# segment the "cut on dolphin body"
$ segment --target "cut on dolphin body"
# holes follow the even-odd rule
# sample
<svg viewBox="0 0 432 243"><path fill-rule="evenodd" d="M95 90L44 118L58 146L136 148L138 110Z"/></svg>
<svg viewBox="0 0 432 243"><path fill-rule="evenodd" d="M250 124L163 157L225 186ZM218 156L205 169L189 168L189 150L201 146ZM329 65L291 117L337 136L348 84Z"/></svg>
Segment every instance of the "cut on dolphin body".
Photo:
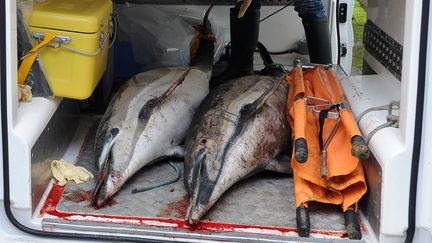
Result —
<svg viewBox="0 0 432 243"><path fill-rule="evenodd" d="M186 215L186 220L192 224L196 223L232 185L250 175L266 169L285 173L291 173L290 160L281 160L276 157L288 147L290 139L290 130L285 115L288 86L285 82L279 82L280 79L266 76L246 76L225 83L212 90L202 103L195 115L185 141L185 159L184 182L186 189L190 195L191 199Z"/></svg>

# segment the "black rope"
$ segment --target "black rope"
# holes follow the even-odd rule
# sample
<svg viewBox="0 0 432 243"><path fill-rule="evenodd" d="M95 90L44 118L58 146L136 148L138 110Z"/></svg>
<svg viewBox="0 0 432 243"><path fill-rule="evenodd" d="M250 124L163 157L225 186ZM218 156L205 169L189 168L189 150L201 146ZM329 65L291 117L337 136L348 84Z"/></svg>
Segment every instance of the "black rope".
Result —
<svg viewBox="0 0 432 243"><path fill-rule="evenodd" d="M293 4L295 0L292 0L283 7L276 11L270 14L259 21L260 22L262 22L267 19L271 17L284 9Z"/></svg>
<svg viewBox="0 0 432 243"><path fill-rule="evenodd" d="M269 52L269 54L274 55L282 55L286 54L299 53L297 49L288 49L288 50L276 52Z"/></svg>

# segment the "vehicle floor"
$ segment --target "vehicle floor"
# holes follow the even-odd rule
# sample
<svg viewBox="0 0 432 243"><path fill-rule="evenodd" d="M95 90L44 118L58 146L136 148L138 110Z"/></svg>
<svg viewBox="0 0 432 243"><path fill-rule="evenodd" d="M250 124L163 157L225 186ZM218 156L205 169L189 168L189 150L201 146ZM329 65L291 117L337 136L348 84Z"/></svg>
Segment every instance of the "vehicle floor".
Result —
<svg viewBox="0 0 432 243"><path fill-rule="evenodd" d="M62 188L54 182L39 212L43 216L42 225L45 230L57 230L98 232L106 234L133 236L143 239L159 239L156 237L169 237L183 241L196 240L247 242L350 242L345 231L344 220L340 206L317 203L310 203L311 238L298 238L296 227L296 210L292 176L265 171L238 182L224 194L204 217L198 225L190 226L184 219L189 201L189 197L183 183L183 176L175 183L132 195L131 190L174 178L177 174L169 164L170 160L160 161L142 169L131 178L108 203L105 207L98 209L92 207L90 201L97 181L96 160L93 152L95 135L99 118L90 115L81 117L79 126L72 143L64 158L89 170L96 177L86 183L78 184L70 182ZM289 56L273 56L275 62L288 66L292 65L294 57ZM254 70L263 69L259 55L256 52ZM183 171L183 164L180 159L171 160L179 168ZM367 241L368 236L366 228L362 224L363 240ZM342 72L336 67L337 73ZM302 60L307 63L308 59Z"/></svg>
<svg viewBox="0 0 432 243"><path fill-rule="evenodd" d="M98 120L93 117L82 117L80 121L79 127L74 138L75 143L81 143L81 147L75 155L71 151L67 158L76 158L75 164L84 167L94 174L95 178L83 184L77 184L70 182L64 187L58 186L55 182L39 212L43 217L42 226L48 230L60 228L66 224L77 224L77 229L82 229L106 223L111 224L120 224L124 227L119 232L126 230L128 225L143 227L152 227L177 230L191 230L195 233L208 232L203 235L209 235L209 232L241 232L296 237L296 221L295 198L293 188L293 180L291 176L269 172L263 172L250 177L236 184L222 196L197 226L193 227L187 224L184 219L189 200L189 196L185 190L182 177L175 183L132 195L131 190L175 177L176 173L166 160L143 168L127 182L105 207L98 209L91 206L90 202L97 179L93 146ZM311 236L316 238L325 239L346 238L343 214L339 206L311 203L310 208L311 230ZM182 161L176 160L175 164L182 169L183 165Z"/></svg>

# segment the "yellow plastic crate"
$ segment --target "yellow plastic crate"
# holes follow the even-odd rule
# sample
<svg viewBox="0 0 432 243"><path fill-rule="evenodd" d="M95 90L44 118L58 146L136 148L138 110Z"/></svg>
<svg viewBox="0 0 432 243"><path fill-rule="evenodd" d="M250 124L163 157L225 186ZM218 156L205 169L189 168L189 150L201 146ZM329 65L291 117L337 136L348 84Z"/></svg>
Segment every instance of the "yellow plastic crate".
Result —
<svg viewBox="0 0 432 243"><path fill-rule="evenodd" d="M51 33L57 36L51 46L57 46L57 48L50 47L46 47L41 50L39 56L49 83L54 95L57 96L84 100L90 96L101 78L106 68L108 49L109 27L110 15L112 11L112 4L111 0L46 0L41 2L34 2L34 6L32 14L29 21L29 27L30 33L36 40L43 39L45 33ZM62 39L62 43L56 42Z"/></svg>

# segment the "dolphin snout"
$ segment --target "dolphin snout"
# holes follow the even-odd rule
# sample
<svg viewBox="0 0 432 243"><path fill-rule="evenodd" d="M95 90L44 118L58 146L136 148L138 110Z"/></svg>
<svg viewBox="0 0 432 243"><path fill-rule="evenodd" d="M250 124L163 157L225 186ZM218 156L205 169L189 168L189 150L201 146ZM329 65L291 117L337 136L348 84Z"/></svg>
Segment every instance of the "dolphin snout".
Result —
<svg viewBox="0 0 432 243"><path fill-rule="evenodd" d="M104 206L107 202L109 198L109 196L105 193L101 191L99 193L93 196L92 203L91 202L92 206L93 206L98 209Z"/></svg>

